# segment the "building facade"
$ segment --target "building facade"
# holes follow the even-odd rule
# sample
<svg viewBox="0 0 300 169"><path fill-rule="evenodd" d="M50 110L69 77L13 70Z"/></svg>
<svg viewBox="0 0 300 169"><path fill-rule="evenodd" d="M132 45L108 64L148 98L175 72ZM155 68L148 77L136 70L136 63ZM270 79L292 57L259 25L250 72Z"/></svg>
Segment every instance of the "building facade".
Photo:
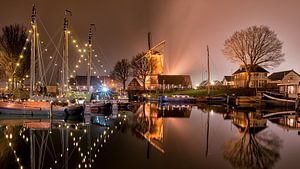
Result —
<svg viewBox="0 0 300 169"><path fill-rule="evenodd" d="M159 75L158 77L159 89L162 90L179 89L191 89L192 87L192 83L190 75Z"/></svg>
<svg viewBox="0 0 300 169"><path fill-rule="evenodd" d="M142 82L139 82L141 81L136 78L133 78L129 83L127 87L127 90L131 91L142 90L143 90L143 86Z"/></svg>
<svg viewBox="0 0 300 169"><path fill-rule="evenodd" d="M268 79L267 75L269 72L263 68L259 66L254 66L256 67L251 68L249 87L252 88L261 88L266 87ZM248 87L246 83L248 78L245 66L240 66L240 68L238 70L233 73L234 79L234 86L237 87Z"/></svg>
<svg viewBox="0 0 300 169"><path fill-rule="evenodd" d="M300 93L300 75L296 72L293 70L287 70L289 71L284 71L272 73L268 78L268 84L272 85L273 86L277 86L278 88L279 93L286 95L289 97L294 98L296 98L298 93Z"/></svg>
<svg viewBox="0 0 300 169"><path fill-rule="evenodd" d="M224 76L224 77L222 81L222 85L225 86L234 86L234 76Z"/></svg>

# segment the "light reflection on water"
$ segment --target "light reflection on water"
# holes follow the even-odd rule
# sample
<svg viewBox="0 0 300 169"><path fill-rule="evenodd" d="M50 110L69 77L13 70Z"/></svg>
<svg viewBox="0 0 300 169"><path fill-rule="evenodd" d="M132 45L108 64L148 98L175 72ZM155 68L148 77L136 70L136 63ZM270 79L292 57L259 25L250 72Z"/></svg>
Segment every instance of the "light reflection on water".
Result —
<svg viewBox="0 0 300 169"><path fill-rule="evenodd" d="M44 118L36 118L4 116L0 115L0 158L1 168L87 168L154 168L253 168L257 169L282 168L297 168L297 159L300 155L298 129L300 122L299 116L289 115L279 118L265 119L262 115L272 110L234 109L220 105L216 106L200 105L196 106L184 105L167 105L159 106L153 103L135 104L132 111L120 111L109 116L95 115L87 115L83 118L67 118L59 117L51 121Z"/></svg>

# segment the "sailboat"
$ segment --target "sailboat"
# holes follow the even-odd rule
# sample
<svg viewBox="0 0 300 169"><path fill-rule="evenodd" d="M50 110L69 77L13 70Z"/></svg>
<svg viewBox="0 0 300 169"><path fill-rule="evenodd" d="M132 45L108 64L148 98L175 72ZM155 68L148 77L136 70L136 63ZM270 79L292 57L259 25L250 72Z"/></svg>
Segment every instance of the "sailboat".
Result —
<svg viewBox="0 0 300 169"><path fill-rule="evenodd" d="M65 112L67 116L75 114L78 115L83 113L84 109L84 105L80 104L71 104L66 107L64 106L67 99L62 97L69 89L68 85L69 77L68 61L69 29L69 23L67 15L70 14L71 16L71 11L67 10L65 11L64 24L63 30L64 32L63 58L62 65L62 77L60 94L61 98L54 98L43 96L39 96L35 95L36 93L35 88L39 87L36 80L39 80L38 84L45 84L45 81L42 69L41 59L40 43L38 33L38 27L36 19L37 18L37 14L35 5L33 5L32 9L30 37L31 45L31 51L30 82L30 86L29 93L30 99L26 101L12 102L0 102L0 113L17 114L48 114L50 110L51 104L50 102L56 101L63 106L54 105L51 112L57 113L61 113ZM39 79L36 79L37 73L40 75Z"/></svg>
<svg viewBox="0 0 300 169"><path fill-rule="evenodd" d="M36 64L37 64L39 68L38 72L39 72L41 84L44 80L42 76L42 72L41 57L39 54L40 50L38 49L39 45L39 38L37 30L36 14L37 14L35 5L33 4L32 10L31 23L30 37L31 45L31 55L30 78L30 99L26 101L15 101L11 102L5 101L0 101L0 113L6 114L45 114L49 112L50 110L51 103L49 102L54 100L53 98L36 96L34 94L34 89L38 86L34 85L36 84ZM54 106L53 108L53 112L63 112L64 108L65 107L58 106Z"/></svg>
<svg viewBox="0 0 300 169"><path fill-rule="evenodd" d="M207 94L206 101L210 103L225 102L226 100L226 98L222 97L211 96L211 84L210 69L210 59L209 48L207 44L207 64L208 72L207 70L208 74L207 87Z"/></svg>

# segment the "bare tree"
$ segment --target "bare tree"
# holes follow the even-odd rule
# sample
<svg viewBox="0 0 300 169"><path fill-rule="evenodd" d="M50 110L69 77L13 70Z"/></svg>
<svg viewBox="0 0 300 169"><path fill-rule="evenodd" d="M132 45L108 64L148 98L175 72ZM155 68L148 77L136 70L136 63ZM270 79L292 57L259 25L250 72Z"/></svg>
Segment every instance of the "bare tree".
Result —
<svg viewBox="0 0 300 169"><path fill-rule="evenodd" d="M247 73L246 83L248 87L249 85L251 73L256 66L260 66L268 68L278 66L283 60L284 55L282 52L282 46L283 42L278 39L276 33L270 29L266 26L253 26L244 30L236 31L230 38L225 41L223 52L226 57L231 60L235 62L239 62L243 64Z"/></svg>
<svg viewBox="0 0 300 169"><path fill-rule="evenodd" d="M22 79L28 73L30 66L30 44L28 41L26 44L27 35L26 31L24 27L19 25L9 25L11 26L6 26L2 28L2 34L0 37L0 68L4 73L5 80L12 79L12 82ZM26 50L23 49L28 49Z"/></svg>
<svg viewBox="0 0 300 169"><path fill-rule="evenodd" d="M131 63L131 67L133 71L133 76L139 79L143 84L144 91L146 88L145 84L148 76L150 76L155 68L156 68L155 61L147 56L146 55L145 53L139 53L132 59Z"/></svg>
<svg viewBox="0 0 300 169"><path fill-rule="evenodd" d="M127 59L123 59L119 61L115 64L113 71L112 70L112 74L111 72L113 78L115 78L115 79L123 84L123 89L125 92L126 86L126 81L127 81L130 74L130 64L128 60Z"/></svg>
<svg viewBox="0 0 300 169"><path fill-rule="evenodd" d="M249 126L251 122L253 123L258 119L254 119L250 120L248 112L244 114L246 124L246 128L242 131L243 133L239 139L234 141L232 140L225 145L224 155L224 159L228 160L234 168L257 169L271 169L280 158L279 150L282 145L282 140L278 136L271 132L256 133L263 129L261 129Z"/></svg>

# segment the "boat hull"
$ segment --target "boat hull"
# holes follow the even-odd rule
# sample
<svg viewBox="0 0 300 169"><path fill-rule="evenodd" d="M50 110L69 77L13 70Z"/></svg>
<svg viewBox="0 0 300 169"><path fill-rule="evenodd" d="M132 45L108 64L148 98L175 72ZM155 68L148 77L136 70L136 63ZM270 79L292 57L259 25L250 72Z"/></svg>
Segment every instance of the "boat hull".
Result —
<svg viewBox="0 0 300 169"><path fill-rule="evenodd" d="M294 107L295 105L296 100L295 99L280 97L276 97L275 95L271 95L266 93L263 93L262 103L267 106L275 106L282 107L280 106L289 107Z"/></svg>
<svg viewBox="0 0 300 169"><path fill-rule="evenodd" d="M48 102L0 102L0 113L3 114L22 115L48 115L50 112L50 103ZM57 106L53 106L53 113L57 114L59 113L63 113L65 108L63 107Z"/></svg>
<svg viewBox="0 0 300 169"><path fill-rule="evenodd" d="M71 105L73 106L68 106L65 110L66 115L69 115L67 116L72 115L83 115L84 111L84 106L82 105Z"/></svg>
<svg viewBox="0 0 300 169"><path fill-rule="evenodd" d="M110 103L105 103L101 104L97 103L98 104L94 104L90 105L90 112L93 113L101 113L108 114L112 112L112 104Z"/></svg>

